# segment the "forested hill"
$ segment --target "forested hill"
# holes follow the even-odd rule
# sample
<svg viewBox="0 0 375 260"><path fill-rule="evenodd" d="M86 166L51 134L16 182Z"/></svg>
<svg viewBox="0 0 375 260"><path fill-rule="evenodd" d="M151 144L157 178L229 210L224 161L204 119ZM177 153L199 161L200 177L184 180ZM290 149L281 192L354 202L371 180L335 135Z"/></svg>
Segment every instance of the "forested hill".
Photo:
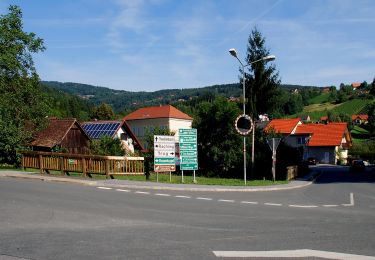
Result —
<svg viewBox="0 0 375 260"><path fill-rule="evenodd" d="M148 106L173 103L173 102L192 99L192 98L215 94L227 97L240 97L242 90L239 83L231 84L215 85L201 88L179 89L170 89L151 92L139 91L141 92L133 92L121 90L114 90L109 88L77 83L65 83L53 81L43 81L42 83L45 85L61 91L81 97L81 98L89 101L95 105L102 103L110 104L117 113L121 112L130 111L142 106ZM290 89L302 88L306 86L292 85L283 85L283 87Z"/></svg>

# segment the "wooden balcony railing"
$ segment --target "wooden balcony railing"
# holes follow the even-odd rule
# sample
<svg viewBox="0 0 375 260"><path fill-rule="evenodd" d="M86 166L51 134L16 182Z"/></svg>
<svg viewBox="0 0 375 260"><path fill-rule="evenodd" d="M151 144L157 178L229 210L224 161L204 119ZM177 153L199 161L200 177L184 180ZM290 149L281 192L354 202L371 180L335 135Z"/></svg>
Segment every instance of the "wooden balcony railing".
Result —
<svg viewBox="0 0 375 260"><path fill-rule="evenodd" d="M49 173L50 170L59 171L63 174L69 175L69 172L76 172L81 173L85 177L91 177L91 174L99 174L106 175L107 178L112 178L116 175L144 175L144 157L132 157L110 156L80 155L82 154L55 153L49 152L21 151L22 157L22 165L23 169L32 168L40 169L40 173Z"/></svg>

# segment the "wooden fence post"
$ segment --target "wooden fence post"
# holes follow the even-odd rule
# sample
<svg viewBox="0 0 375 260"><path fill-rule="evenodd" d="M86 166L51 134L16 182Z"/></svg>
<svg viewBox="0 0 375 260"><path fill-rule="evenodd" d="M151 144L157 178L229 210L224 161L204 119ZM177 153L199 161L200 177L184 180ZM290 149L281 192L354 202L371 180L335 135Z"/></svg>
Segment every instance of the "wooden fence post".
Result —
<svg viewBox="0 0 375 260"><path fill-rule="evenodd" d="M85 158L83 156L82 159L82 167L83 177L87 177L86 162Z"/></svg>
<svg viewBox="0 0 375 260"><path fill-rule="evenodd" d="M107 159L105 159L105 169L106 179L110 178L109 177L109 173L110 169L109 160Z"/></svg>
<svg viewBox="0 0 375 260"><path fill-rule="evenodd" d="M39 163L40 173L43 174L43 159L42 155L39 155Z"/></svg>

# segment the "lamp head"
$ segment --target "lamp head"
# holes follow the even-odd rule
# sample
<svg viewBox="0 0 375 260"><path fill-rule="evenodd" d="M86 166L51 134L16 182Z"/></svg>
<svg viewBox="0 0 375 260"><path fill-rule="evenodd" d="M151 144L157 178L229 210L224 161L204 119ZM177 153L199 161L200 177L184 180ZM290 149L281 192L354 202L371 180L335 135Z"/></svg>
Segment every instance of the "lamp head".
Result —
<svg viewBox="0 0 375 260"><path fill-rule="evenodd" d="M237 54L236 49L232 48L229 50L229 52L232 56L237 58Z"/></svg>
<svg viewBox="0 0 375 260"><path fill-rule="evenodd" d="M261 60L266 61L271 61L276 59L276 56L274 55L269 55L265 57Z"/></svg>

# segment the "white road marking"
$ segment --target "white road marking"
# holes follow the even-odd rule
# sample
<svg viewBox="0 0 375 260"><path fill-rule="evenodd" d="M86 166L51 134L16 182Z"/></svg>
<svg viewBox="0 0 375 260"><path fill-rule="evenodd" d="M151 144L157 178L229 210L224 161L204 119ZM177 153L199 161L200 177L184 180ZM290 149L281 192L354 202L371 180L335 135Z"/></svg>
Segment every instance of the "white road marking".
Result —
<svg viewBox="0 0 375 260"><path fill-rule="evenodd" d="M107 190L111 190L113 188L107 187L96 187L99 189Z"/></svg>
<svg viewBox="0 0 375 260"><path fill-rule="evenodd" d="M116 189L116 191L125 192L130 192L130 190L120 189Z"/></svg>
<svg viewBox="0 0 375 260"><path fill-rule="evenodd" d="M319 206L313 205L289 205L289 207L293 207L304 208L316 208Z"/></svg>
<svg viewBox="0 0 375 260"><path fill-rule="evenodd" d="M179 198L192 198L189 196L177 195L174 197Z"/></svg>
<svg viewBox="0 0 375 260"><path fill-rule="evenodd" d="M333 205L321 205L324 207L336 207L340 205L336 205L332 204Z"/></svg>
<svg viewBox="0 0 375 260"><path fill-rule="evenodd" d="M212 200L212 198L200 197L195 198L198 200Z"/></svg>
<svg viewBox="0 0 375 260"><path fill-rule="evenodd" d="M168 197L172 195L168 194L156 193L155 195L158 196L163 196Z"/></svg>
<svg viewBox="0 0 375 260"><path fill-rule="evenodd" d="M219 199L218 201L221 202L229 202L233 203L236 201L232 200Z"/></svg>
<svg viewBox="0 0 375 260"><path fill-rule="evenodd" d="M149 192L137 191L134 193L141 194L151 194Z"/></svg>
<svg viewBox="0 0 375 260"><path fill-rule="evenodd" d="M216 257L245 258L255 257L278 258L276 259L287 257L299 258L302 257L312 257L328 259L346 260L350 259L363 260L375 260L375 256L369 256L350 254L341 253L324 251L305 249L298 250L290 250L268 251L213 251Z"/></svg>
<svg viewBox="0 0 375 260"><path fill-rule="evenodd" d="M241 203L246 204L258 204L258 202L250 201L241 201Z"/></svg>
<svg viewBox="0 0 375 260"><path fill-rule="evenodd" d="M352 193L350 193L350 203L348 204L342 204L342 206L354 206L354 194Z"/></svg>
<svg viewBox="0 0 375 260"><path fill-rule="evenodd" d="M282 206L282 204L276 203L264 203L264 205L275 206Z"/></svg>

